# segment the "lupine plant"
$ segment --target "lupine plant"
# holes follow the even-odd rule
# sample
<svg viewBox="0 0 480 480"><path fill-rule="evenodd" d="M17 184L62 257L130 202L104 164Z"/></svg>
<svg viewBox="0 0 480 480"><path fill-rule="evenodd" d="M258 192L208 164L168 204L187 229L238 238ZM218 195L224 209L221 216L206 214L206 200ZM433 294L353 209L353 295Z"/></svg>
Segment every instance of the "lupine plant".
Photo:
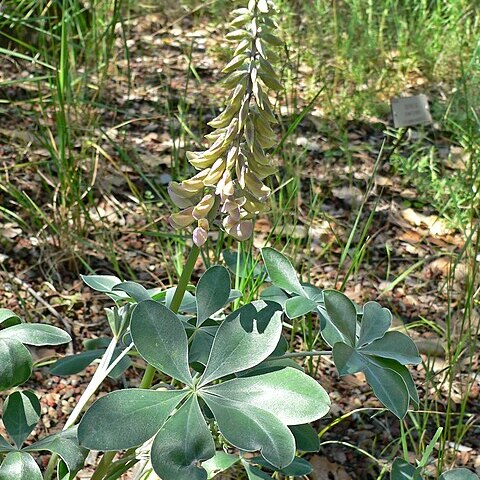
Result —
<svg viewBox="0 0 480 480"><path fill-rule="evenodd" d="M228 269L218 264L205 271L195 287L189 283L199 254L213 228L220 228L240 242L252 236L255 216L267 208L270 191L264 180L277 169L267 151L277 142L271 125L276 122L268 92L282 88L271 63L276 61L275 47L283 44L275 34L274 7L270 0L250 0L247 6L233 11L232 31L226 37L235 44L233 56L224 69L227 76L223 83L231 92L224 109L210 124L214 130L206 136L206 150L186 154L190 163L198 172L192 178L169 185L171 200L182 210L172 215L170 222L177 229L193 228L193 243L177 286L166 289L147 289L138 283L104 275L89 275L82 278L89 287L107 296L112 306L105 309L112 337L86 341L84 353L64 357L50 366L51 373L62 375L77 373L96 361L96 370L61 432L24 446L40 415L39 401L33 392L19 388L32 373L32 360L26 345L56 345L71 341L69 336L55 327L23 323L12 311L0 310L0 389L10 391L3 407L3 421L10 440L0 437L0 479L34 480L43 476L31 452L46 451L53 452L43 478L49 480L56 474L62 480L74 479L90 449L103 452L91 478L114 480L131 470L134 479L146 479L153 472L164 480L207 480L235 465L245 470L249 480L308 475L313 467L301 455L319 450L319 436L309 423L328 415L331 399L316 378L307 375L295 358L332 355L340 375L363 372L376 397L398 418L405 417L410 404L418 405L418 395L407 365L421 362L415 343L406 335L391 328L391 312L372 301L358 307L342 293L302 282L287 256L269 247L261 249L264 266L259 272L267 286L256 301L243 302L243 292L231 288L232 280ZM289 351L284 326L301 322L305 314L318 316L318 334L328 349L299 352ZM107 394L88 404L107 377L122 378L128 387ZM131 358L146 365L141 381L134 378Z"/></svg>

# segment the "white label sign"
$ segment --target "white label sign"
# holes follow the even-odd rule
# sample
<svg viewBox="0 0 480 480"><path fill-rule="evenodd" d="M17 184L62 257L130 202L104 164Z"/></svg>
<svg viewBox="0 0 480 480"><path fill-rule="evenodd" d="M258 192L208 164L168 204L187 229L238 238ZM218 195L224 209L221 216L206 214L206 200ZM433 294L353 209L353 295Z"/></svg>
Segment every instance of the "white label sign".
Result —
<svg viewBox="0 0 480 480"><path fill-rule="evenodd" d="M408 127L410 126L431 124L433 121L431 116L427 97L423 94L419 94L411 97L397 97L392 99L391 104L395 129L396 128Z"/></svg>

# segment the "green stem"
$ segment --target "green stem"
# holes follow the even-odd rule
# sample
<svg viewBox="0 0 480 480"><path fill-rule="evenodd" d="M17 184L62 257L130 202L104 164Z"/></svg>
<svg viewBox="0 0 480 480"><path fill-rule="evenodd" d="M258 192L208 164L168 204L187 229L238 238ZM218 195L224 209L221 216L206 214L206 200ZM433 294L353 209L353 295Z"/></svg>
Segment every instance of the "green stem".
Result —
<svg viewBox="0 0 480 480"><path fill-rule="evenodd" d="M91 477L91 480L102 480L107 473L114 458L117 453L116 451L108 451L105 452L94 473Z"/></svg>
<svg viewBox="0 0 480 480"><path fill-rule="evenodd" d="M179 309L184 296L194 268L200 252L199 246L193 245L191 249L174 294L173 298L169 307L174 313L177 313ZM152 385L156 369L152 365L148 365L146 369L139 388L149 389Z"/></svg>
<svg viewBox="0 0 480 480"><path fill-rule="evenodd" d="M303 357L309 357L325 355L332 355L332 351L325 351L311 350L313 351L295 352L289 352L277 357L271 358L271 360L275 360L288 358Z"/></svg>

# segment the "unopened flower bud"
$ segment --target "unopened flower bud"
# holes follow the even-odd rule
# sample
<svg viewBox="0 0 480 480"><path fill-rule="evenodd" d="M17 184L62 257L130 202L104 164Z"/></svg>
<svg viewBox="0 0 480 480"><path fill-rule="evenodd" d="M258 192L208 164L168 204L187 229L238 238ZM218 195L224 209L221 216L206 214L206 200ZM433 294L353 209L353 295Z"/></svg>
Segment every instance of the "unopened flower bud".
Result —
<svg viewBox="0 0 480 480"><path fill-rule="evenodd" d="M196 220L193 216L193 207L189 207L179 212L172 214L169 219L170 223L174 228L179 229L184 228L192 224Z"/></svg>
<svg viewBox="0 0 480 480"><path fill-rule="evenodd" d="M194 229L193 234L193 242L199 247L203 246L205 243L208 237L208 230L205 229L199 226Z"/></svg>
<svg viewBox="0 0 480 480"><path fill-rule="evenodd" d="M214 196L210 194L206 194L202 199L194 208L192 213L194 218L197 219L206 218L213 206L215 202Z"/></svg>

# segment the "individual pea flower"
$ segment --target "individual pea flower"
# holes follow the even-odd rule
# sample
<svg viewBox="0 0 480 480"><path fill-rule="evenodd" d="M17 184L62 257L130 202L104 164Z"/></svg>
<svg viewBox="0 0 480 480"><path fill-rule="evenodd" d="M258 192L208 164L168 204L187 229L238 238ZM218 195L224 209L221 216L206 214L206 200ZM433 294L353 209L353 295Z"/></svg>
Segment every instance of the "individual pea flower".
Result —
<svg viewBox="0 0 480 480"><path fill-rule="evenodd" d="M170 223L176 228L185 228L197 222L193 236L194 243L200 246L205 243L211 224L219 218L226 233L241 241L252 237L255 216L266 210L271 192L264 180L276 171L276 166L266 151L276 145L276 138L271 125L277 122L266 90L280 90L282 86L271 63L279 58L273 48L283 44L273 31L278 27L270 15L275 8L272 0L249 0L246 8L239 8L232 12L231 32L226 35L227 40L237 43L232 57L222 71L228 75L221 83L231 91L223 111L208 124L215 130L205 136L207 147L204 151L187 152L188 162L200 172L193 177L180 183L172 182L169 187L169 193L175 205L183 210L171 216Z"/></svg>

